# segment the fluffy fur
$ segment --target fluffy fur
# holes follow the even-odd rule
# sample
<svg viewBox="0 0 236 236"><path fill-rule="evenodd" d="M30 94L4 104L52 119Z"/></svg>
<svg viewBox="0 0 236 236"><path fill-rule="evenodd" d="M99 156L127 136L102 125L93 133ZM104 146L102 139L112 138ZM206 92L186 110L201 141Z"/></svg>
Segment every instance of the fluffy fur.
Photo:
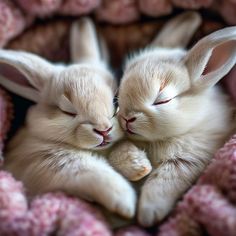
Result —
<svg viewBox="0 0 236 236"><path fill-rule="evenodd" d="M145 150L149 157L153 168L151 173L143 185L141 191L138 208L138 221L145 226L149 226L163 219L173 207L176 201L191 185L202 172L211 159L216 150L221 146L233 131L235 124L233 120L233 108L227 96L218 88L213 86L234 66L236 59L236 27L229 27L216 32L202 39L189 51L179 48L168 48L168 37L166 43L166 48L150 47L135 55L127 61L119 92L119 113L120 123L130 139L139 147ZM168 34L176 37L172 27ZM180 47L182 37L178 37Z"/></svg>
<svg viewBox="0 0 236 236"><path fill-rule="evenodd" d="M29 53L6 50L0 50L0 61L14 67L21 72L35 89L17 84L5 78L1 77L1 83L12 91L37 102L35 106L31 107L27 115L25 127L21 129L9 144L6 156L5 169L10 171L18 179L22 180L30 194L36 194L49 191L60 190L101 204L110 210L126 217L131 217L135 214L136 198L135 192L127 180L114 170L105 158L112 143L118 140L123 136L115 116L115 109L113 103L115 84L114 78L107 68L106 63L102 60L98 45L94 26L89 19L83 19L73 24L71 32L72 56L75 64L67 66L63 65L54 65L35 55Z"/></svg>
<svg viewBox="0 0 236 236"><path fill-rule="evenodd" d="M114 148L109 157L109 162L123 175L127 178L132 181L137 181L148 175L151 172L152 168L151 164L147 157L146 152L142 151L129 141L123 141L118 144L118 148ZM181 42L183 46L186 46L189 41L194 33L201 23L201 18L199 14L195 12L186 12L168 21L153 42L153 45L162 45L167 44L171 47L175 47L177 45ZM147 73L146 76L150 76L151 71L147 72L145 68L146 64L144 62L142 70L144 74ZM138 89L138 93L142 93L142 89L146 86L141 85ZM169 37L170 32L174 33L175 37ZM135 96L137 95L131 94L127 94L126 93L127 97ZM164 70L165 68L160 67L160 70ZM147 57L151 56L148 53ZM135 92L132 89L131 93ZM136 64L136 62L133 63Z"/></svg>

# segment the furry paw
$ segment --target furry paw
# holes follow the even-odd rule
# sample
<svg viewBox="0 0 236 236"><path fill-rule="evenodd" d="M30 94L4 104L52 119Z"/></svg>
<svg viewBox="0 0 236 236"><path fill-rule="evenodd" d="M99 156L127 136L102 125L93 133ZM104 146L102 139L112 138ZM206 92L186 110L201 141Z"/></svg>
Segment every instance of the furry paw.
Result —
<svg viewBox="0 0 236 236"><path fill-rule="evenodd" d="M119 184L114 183L114 187L109 189L107 189L107 199L105 203L104 203L110 211L115 212L121 215L126 218L130 218L134 217L136 209L136 194L132 187L127 185L125 186L119 186Z"/></svg>
<svg viewBox="0 0 236 236"><path fill-rule="evenodd" d="M142 191L139 203L138 210L138 219L139 223L145 227L147 227L151 226L160 221L169 213L173 205L173 200L171 196L167 197L162 196L158 196L158 194L155 190L155 189L154 185L152 189L142 189L145 191Z"/></svg>
<svg viewBox="0 0 236 236"><path fill-rule="evenodd" d="M138 221L142 226L147 227L151 226L160 221L161 218L159 214L160 214L158 207L158 206L159 205L154 202L150 202L144 203L144 201L142 201L141 203L140 201L138 212Z"/></svg>
<svg viewBox="0 0 236 236"><path fill-rule="evenodd" d="M151 172L152 168L151 164L145 152L137 148L136 146L129 142L126 142L121 145L114 151L111 154L109 160L110 164L124 176L128 179L132 181L137 181L141 179L147 175Z"/></svg>
<svg viewBox="0 0 236 236"><path fill-rule="evenodd" d="M125 165L125 167L121 169L123 170L122 173L125 177L132 181L137 181L148 175L151 172L152 168L150 161L147 159L146 154L146 153L140 150L135 151L137 152L128 152L127 155L127 161L126 163L122 163L122 165Z"/></svg>
<svg viewBox="0 0 236 236"><path fill-rule="evenodd" d="M92 200L101 204L111 211L117 213L123 217L130 218L134 217L136 209L136 192L127 180L119 174L112 169L108 170L101 171L100 175L92 173L87 179L83 179L83 185L82 191L88 193Z"/></svg>

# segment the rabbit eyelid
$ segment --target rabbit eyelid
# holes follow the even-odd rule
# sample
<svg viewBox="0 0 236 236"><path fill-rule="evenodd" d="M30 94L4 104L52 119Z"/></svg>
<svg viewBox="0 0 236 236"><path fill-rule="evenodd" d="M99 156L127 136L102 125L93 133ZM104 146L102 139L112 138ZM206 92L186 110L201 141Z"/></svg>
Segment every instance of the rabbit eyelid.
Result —
<svg viewBox="0 0 236 236"><path fill-rule="evenodd" d="M154 105L158 105L165 104L171 101L173 99L169 99L161 101L157 102L154 102L153 106Z"/></svg>
<svg viewBox="0 0 236 236"><path fill-rule="evenodd" d="M165 104L169 102L175 98L179 95L176 89L172 86L168 86L162 89L161 90L153 104L154 105L158 105Z"/></svg>
<svg viewBox="0 0 236 236"><path fill-rule="evenodd" d="M59 101L58 106L61 111L66 114L74 116L78 114L76 113L78 113L69 99L64 95L62 95Z"/></svg>

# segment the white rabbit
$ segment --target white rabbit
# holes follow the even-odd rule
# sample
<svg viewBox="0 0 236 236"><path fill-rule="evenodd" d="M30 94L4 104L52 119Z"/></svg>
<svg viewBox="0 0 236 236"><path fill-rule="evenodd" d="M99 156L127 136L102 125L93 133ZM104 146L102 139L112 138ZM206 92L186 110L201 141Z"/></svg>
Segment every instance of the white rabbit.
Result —
<svg viewBox="0 0 236 236"><path fill-rule="evenodd" d="M136 194L128 181L111 167L104 157L108 154L108 148L122 137L123 133L114 114L115 112L113 102L115 83L113 76L102 59L100 54L94 26L89 19L84 18L73 24L71 32L72 58L78 63L70 65L55 65L35 55L25 52L6 50L0 50L0 62L12 66L23 74L32 87L25 87L3 77L0 78L0 83L12 91L22 96L37 102L37 104L29 109L26 119L26 124L16 135L8 146L6 154L5 169L9 170L18 179L23 181L29 194L36 194L44 192L60 190L101 204L111 211L116 212L125 217L130 218L134 216L136 205Z"/></svg>
<svg viewBox="0 0 236 236"><path fill-rule="evenodd" d="M182 47L181 41L185 42L184 38L188 34L175 38L174 28L165 31L154 41L157 45L145 49L127 60L119 91L119 110L118 114L121 126L126 131L128 138L134 142L136 146L144 150L150 159L153 170L142 186L138 207L138 221L145 226L150 226L164 218L170 212L177 200L186 191L202 172L213 156L215 152L226 140L233 131L235 124L233 117L234 108L229 99L218 87L214 86L223 76L227 74L236 62L236 26L223 29L213 33L199 41L191 50L187 51L182 48L177 48L178 43ZM176 48L167 48L174 45ZM156 47L161 42L161 47ZM177 41L173 42L174 37Z"/></svg>
<svg viewBox="0 0 236 236"><path fill-rule="evenodd" d="M147 175L151 172L152 168L151 164L147 156L146 152L139 149L131 142L127 140L128 141L122 141L115 146L117 147L113 147L112 151L109 156L109 163L118 171L127 178L132 181L137 181L141 179ZM162 45L167 44L171 47L174 47L180 44L185 47L190 40L192 36L200 25L202 21L201 16L197 12L189 11L181 14L168 21L164 26L160 32L158 32L158 37L156 37L152 44ZM172 34L172 37L169 36Z"/></svg>

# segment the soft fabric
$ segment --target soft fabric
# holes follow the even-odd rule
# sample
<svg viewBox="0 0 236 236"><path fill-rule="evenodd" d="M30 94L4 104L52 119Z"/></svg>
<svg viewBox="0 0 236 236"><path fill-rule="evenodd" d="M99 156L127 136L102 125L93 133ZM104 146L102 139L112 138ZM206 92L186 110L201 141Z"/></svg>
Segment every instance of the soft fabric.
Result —
<svg viewBox="0 0 236 236"><path fill-rule="evenodd" d="M144 14L146 14L150 16L160 16L170 14L173 10L173 6L170 0L161 0L157 1L153 0L139 0L139 5L140 11Z"/></svg>
<svg viewBox="0 0 236 236"><path fill-rule="evenodd" d="M0 46L4 46L8 41L18 35L31 23L31 25L36 18L47 18L53 15L61 15L78 16L94 12L98 20L108 22L115 24L125 24L139 20L142 14L154 17L162 16L170 14L175 8L190 9L195 9L208 8L212 11L214 11L221 15L228 24L236 24L236 0L164 0L137 0L139 1L133 0L29 0L0 0Z"/></svg>
<svg viewBox="0 0 236 236"><path fill-rule="evenodd" d="M22 9L28 13L33 15L35 16L44 17L57 13L71 15L78 15L85 14L90 12L100 5L101 1L102 0L48 0L16 0L16 1Z"/></svg>
<svg viewBox="0 0 236 236"><path fill-rule="evenodd" d="M3 0L1 1L0 2L0 47L4 46L8 41L10 39L21 33L26 26L26 18L23 14L21 10L12 2L8 0Z"/></svg>
<svg viewBox="0 0 236 236"><path fill-rule="evenodd" d="M61 193L51 193L36 197L29 205L28 203L23 188L22 184L14 179L9 173L0 170L0 235L9 236L15 235L20 236L37 236L54 234L64 236L66 235L71 236L82 236L86 235L103 236L109 236L111 233L100 212L94 207L85 202L65 195Z"/></svg>
<svg viewBox="0 0 236 236"><path fill-rule="evenodd" d="M101 7L96 10L96 15L98 20L105 21L113 23L123 23L132 22L139 19L140 15L138 8L137 1L133 0L111 0L113 1L107 0L103 0Z"/></svg>
<svg viewBox="0 0 236 236"><path fill-rule="evenodd" d="M117 231L114 235L115 236L150 236L150 234L140 228L136 226L128 226L130 227L126 227L118 230Z"/></svg>

